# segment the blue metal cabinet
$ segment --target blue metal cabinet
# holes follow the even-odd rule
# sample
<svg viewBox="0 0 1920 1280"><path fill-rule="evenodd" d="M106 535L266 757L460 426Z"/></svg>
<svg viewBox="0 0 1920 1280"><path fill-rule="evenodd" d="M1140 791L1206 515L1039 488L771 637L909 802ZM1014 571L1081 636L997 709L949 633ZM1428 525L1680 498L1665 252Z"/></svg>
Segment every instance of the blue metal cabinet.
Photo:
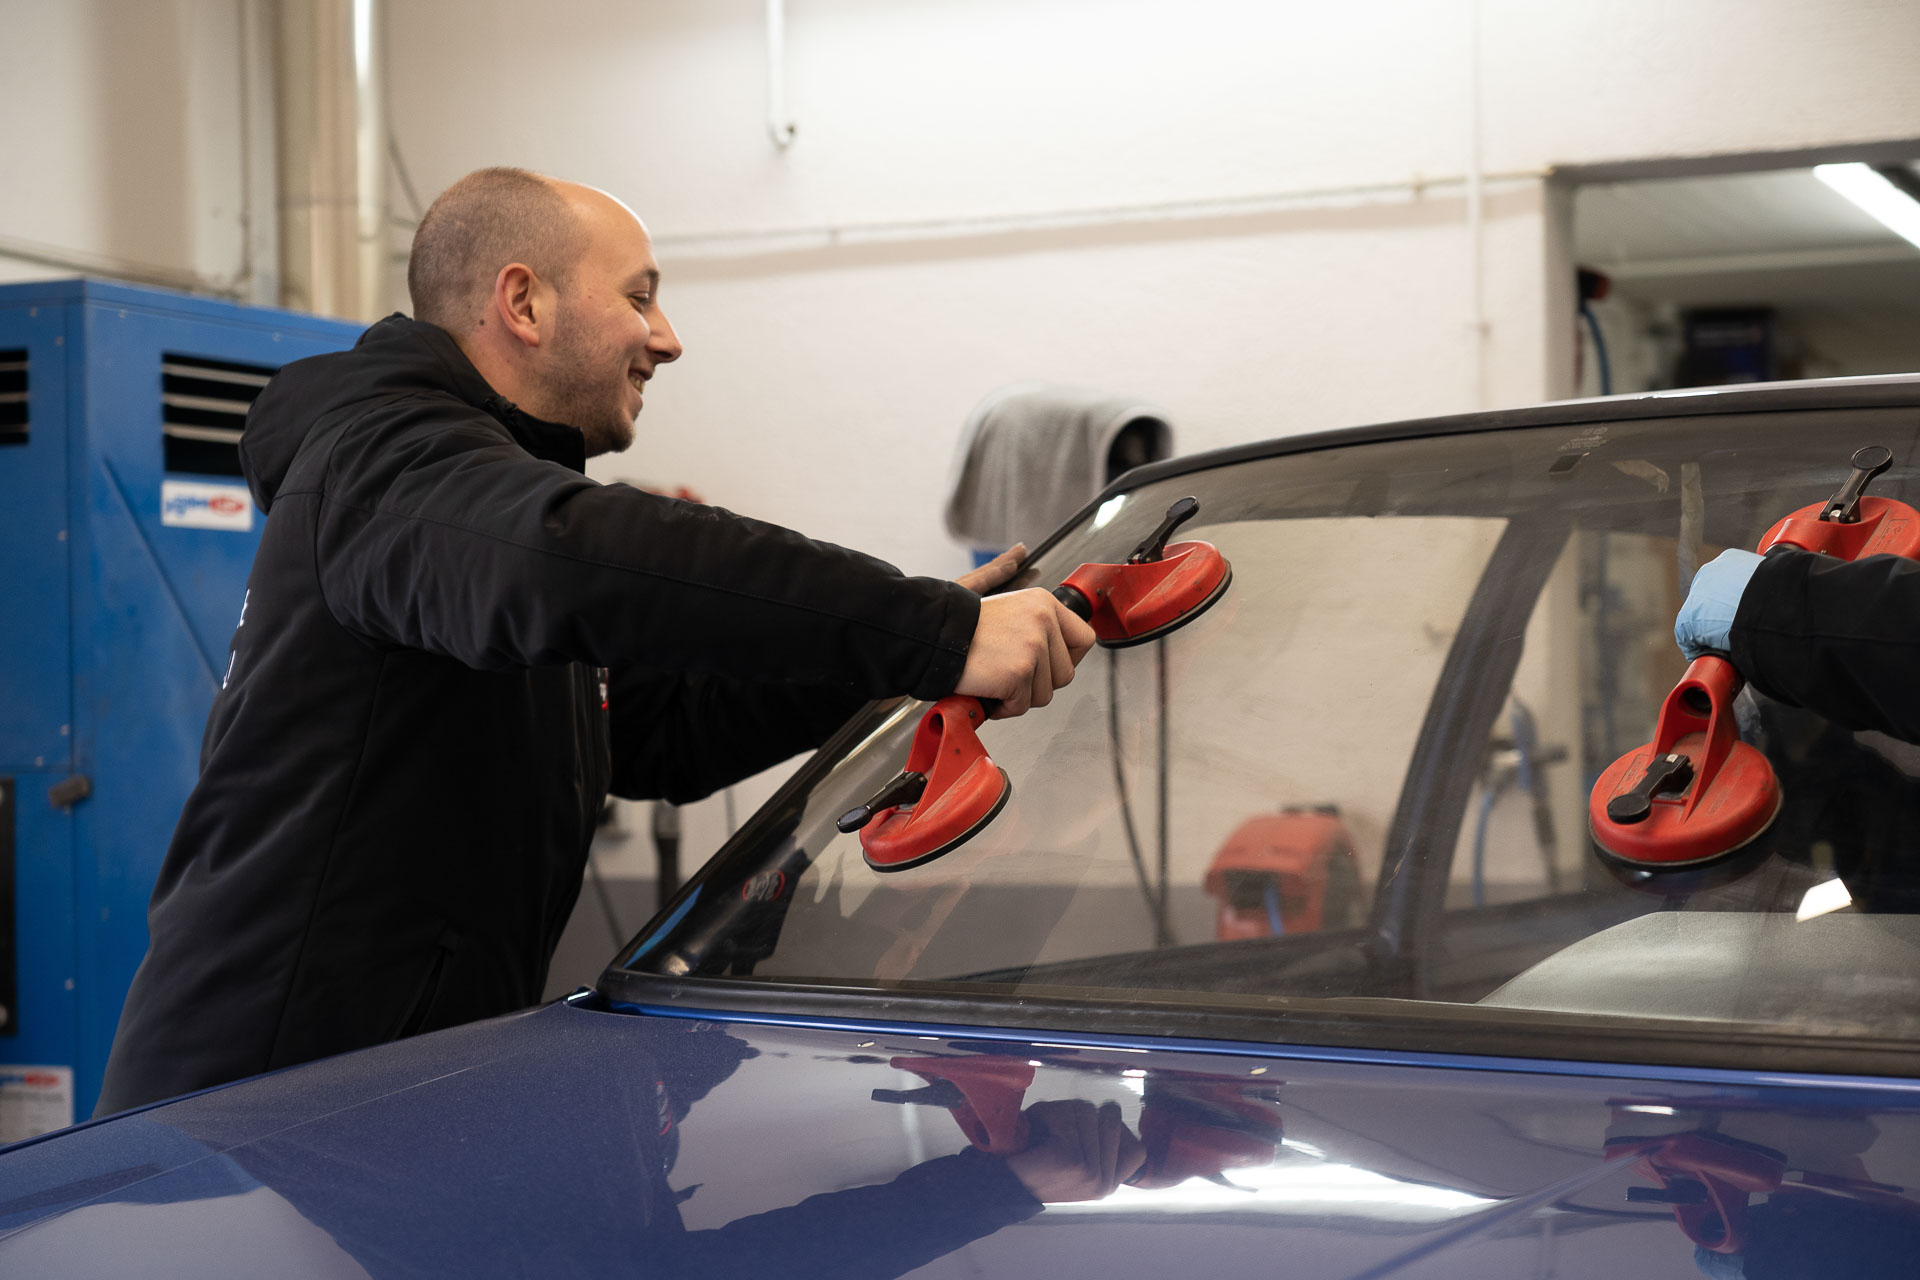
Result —
<svg viewBox="0 0 1920 1280"><path fill-rule="evenodd" d="M290 360L349 346L359 325L91 280L0 286L0 594L8 619L0 631L0 787L0 860L11 844L12 921L0 921L0 1078L0 1137L18 1117L20 1078L7 1065L71 1068L74 1116L90 1112L125 993L146 946L145 907L179 810L195 779L204 720L223 671L262 519L245 495L234 444L246 406L273 370Z"/></svg>

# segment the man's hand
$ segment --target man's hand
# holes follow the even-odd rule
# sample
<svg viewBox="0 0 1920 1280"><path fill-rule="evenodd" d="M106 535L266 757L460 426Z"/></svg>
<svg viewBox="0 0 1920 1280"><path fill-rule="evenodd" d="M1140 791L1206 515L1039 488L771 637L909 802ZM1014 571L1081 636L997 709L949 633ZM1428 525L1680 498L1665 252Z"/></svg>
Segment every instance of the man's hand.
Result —
<svg viewBox="0 0 1920 1280"><path fill-rule="evenodd" d="M1020 541L984 564L955 579L958 584L980 595L984 595L1002 586L1015 576L1027 552L1026 544Z"/></svg>
<svg viewBox="0 0 1920 1280"><path fill-rule="evenodd" d="M1050 702L1055 689L1072 681L1075 666L1096 643L1092 628L1058 602L1049 591L1035 588L983 598L978 622L955 693L1000 701L993 718L1009 718Z"/></svg>
<svg viewBox="0 0 1920 1280"><path fill-rule="evenodd" d="M1730 651L1731 628L1746 586L1762 560L1761 555L1737 549L1726 551L1696 572L1687 598L1676 620L1674 632L1676 642L1689 662L1709 652L1724 654Z"/></svg>
<svg viewBox="0 0 1920 1280"><path fill-rule="evenodd" d="M1025 1110L1033 1136L1028 1148L1005 1158L1008 1167L1036 1198L1047 1204L1104 1199L1142 1166L1145 1156L1143 1145L1122 1122L1119 1104L1109 1101L1096 1108L1091 1102L1076 1100L1039 1102Z"/></svg>

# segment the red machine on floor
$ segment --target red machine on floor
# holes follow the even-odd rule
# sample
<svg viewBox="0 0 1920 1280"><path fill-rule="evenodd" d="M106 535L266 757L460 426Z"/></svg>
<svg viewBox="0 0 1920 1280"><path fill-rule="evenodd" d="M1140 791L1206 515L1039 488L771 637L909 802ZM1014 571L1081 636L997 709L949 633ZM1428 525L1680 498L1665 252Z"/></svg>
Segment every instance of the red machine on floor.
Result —
<svg viewBox="0 0 1920 1280"><path fill-rule="evenodd" d="M1757 749L1739 740L1732 704L1744 681L1727 659L1709 655L1696 659L1664 702L1653 740L1626 754L1601 774L1590 796L1589 825L1599 848L1630 867L1642 870L1693 867L1730 854L1756 838L1771 824L1782 803L1781 788L1770 764ZM1849 560L1885 553L1920 559L1920 512L1902 502L1863 495L1868 482L1892 466L1891 450L1870 445L1853 454L1851 475L1830 500L1797 510L1774 525L1759 542L1759 553L1785 545Z"/></svg>
<svg viewBox="0 0 1920 1280"><path fill-rule="evenodd" d="M1335 805L1310 807L1290 806L1278 813L1252 817L1235 829L1215 856L1203 882L1206 891L1218 901L1217 938L1227 941L1313 931L1345 923L1352 890L1357 887L1353 842Z"/></svg>

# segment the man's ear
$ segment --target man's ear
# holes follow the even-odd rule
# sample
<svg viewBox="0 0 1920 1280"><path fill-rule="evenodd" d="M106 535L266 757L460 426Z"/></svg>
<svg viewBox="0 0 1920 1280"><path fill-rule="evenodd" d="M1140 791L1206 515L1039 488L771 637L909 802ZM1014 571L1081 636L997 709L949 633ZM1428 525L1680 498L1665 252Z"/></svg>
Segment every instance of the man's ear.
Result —
<svg viewBox="0 0 1920 1280"><path fill-rule="evenodd" d="M528 346L538 347L543 339L544 330L550 326L550 291L545 290L538 276L522 263L509 263L496 277L491 308L506 332Z"/></svg>

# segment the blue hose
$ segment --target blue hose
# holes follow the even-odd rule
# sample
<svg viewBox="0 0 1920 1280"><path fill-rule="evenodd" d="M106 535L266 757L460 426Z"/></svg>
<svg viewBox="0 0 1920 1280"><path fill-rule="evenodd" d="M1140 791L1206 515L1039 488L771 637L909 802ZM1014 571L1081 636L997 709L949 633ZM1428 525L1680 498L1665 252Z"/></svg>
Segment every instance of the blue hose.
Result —
<svg viewBox="0 0 1920 1280"><path fill-rule="evenodd" d="M1276 937L1284 935L1285 930L1278 897L1277 881L1269 876L1266 881L1264 892L1265 903L1271 935Z"/></svg>
<svg viewBox="0 0 1920 1280"><path fill-rule="evenodd" d="M1595 346L1597 370L1599 375L1601 395L1612 395L1612 383L1609 358L1604 336L1596 316L1587 302L1583 301L1580 305L1580 312L1587 325Z"/></svg>

